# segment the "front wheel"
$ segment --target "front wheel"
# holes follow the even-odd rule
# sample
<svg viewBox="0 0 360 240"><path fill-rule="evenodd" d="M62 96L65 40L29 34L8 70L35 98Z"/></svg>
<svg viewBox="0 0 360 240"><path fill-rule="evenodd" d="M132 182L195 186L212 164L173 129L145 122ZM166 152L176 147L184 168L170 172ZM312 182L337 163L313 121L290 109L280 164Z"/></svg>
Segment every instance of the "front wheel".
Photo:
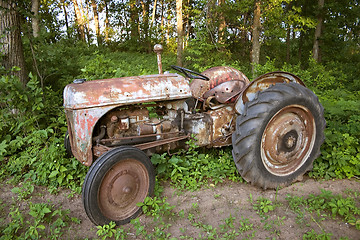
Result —
<svg viewBox="0 0 360 240"><path fill-rule="evenodd" d="M295 83L281 83L272 86L258 94L254 100L245 104L244 113L237 118L236 129L232 136L233 150L233 158L238 169L243 178L254 185L264 188L275 188L279 186L287 186L300 177L307 171L312 169L313 161L320 155L320 147L324 140L324 134L325 122L323 114L323 108L314 93L302 85Z"/></svg>
<svg viewBox="0 0 360 240"><path fill-rule="evenodd" d="M65 134L64 141L64 145L66 152L66 156L69 157L73 157L73 153L72 152L70 142L68 129Z"/></svg>
<svg viewBox="0 0 360 240"><path fill-rule="evenodd" d="M153 167L150 160L144 152L136 148L130 147L120 147L109 151L100 156L94 164L90 168L85 178L82 191L83 202L85 210L90 220L97 225L103 225L113 221L118 225L126 224L139 215L142 209L135 204L143 201L149 195L153 194L155 182L155 175Z"/></svg>

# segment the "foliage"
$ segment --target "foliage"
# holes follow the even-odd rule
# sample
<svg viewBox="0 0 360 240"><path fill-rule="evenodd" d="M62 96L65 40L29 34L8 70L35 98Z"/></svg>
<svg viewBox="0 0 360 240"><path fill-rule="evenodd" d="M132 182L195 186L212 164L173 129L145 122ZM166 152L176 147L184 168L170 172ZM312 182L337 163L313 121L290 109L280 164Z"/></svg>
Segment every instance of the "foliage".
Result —
<svg viewBox="0 0 360 240"><path fill-rule="evenodd" d="M103 237L100 239L105 240L107 238L112 238L113 234L114 235L116 236L117 230L114 228L116 228L116 224L112 221L108 224L106 224L102 226L97 226L98 231L97 232L97 236Z"/></svg>
<svg viewBox="0 0 360 240"><path fill-rule="evenodd" d="M323 216L327 216L326 213L329 213L332 218L339 217L344 221L356 227L356 229L360 230L360 209L358 206L360 200L357 196L343 197L341 194L335 195L330 191L327 191L322 189L320 195L310 194L306 198L288 195L286 199L289 203L289 208L297 214L297 223L302 224L306 221L305 219L305 215L303 212L304 208L309 215L313 221L318 221L310 214L315 213L318 218L322 220Z"/></svg>
<svg viewBox="0 0 360 240"><path fill-rule="evenodd" d="M77 192L81 190L80 184L85 174L85 168L81 166L78 162L71 159L65 158L65 152L63 146L63 138L66 130L65 123L65 119L60 106L56 104L61 102L57 93L52 91L51 88L41 89L36 78L30 75L31 79L24 89L16 77L2 76L0 80L1 98L2 105L1 110L1 120L0 127L1 131L0 140L0 150L2 178L12 177L12 182L17 182L24 179L30 179L33 184L46 185L53 191L61 186L70 188Z"/></svg>
<svg viewBox="0 0 360 240"><path fill-rule="evenodd" d="M24 38L24 50L26 55L34 57L27 59L28 70L33 68L31 68L36 62L36 68L33 69L33 73L38 75L39 82L43 81L44 86L48 86L57 91L61 91L65 85L70 83L81 74L81 69L84 63L83 63L82 59L86 58L94 52L99 50L93 46L89 46L86 44L81 42L77 42L71 39L63 39L60 41L49 44L45 36L42 36L34 40L28 38Z"/></svg>
<svg viewBox="0 0 360 240"><path fill-rule="evenodd" d="M59 208L55 208L55 206L49 203L34 203L29 200L25 200L20 208L14 198L8 214L8 221L0 221L0 240L17 239L39 239L43 238L50 239L61 239L63 234L69 227L71 222L79 224L81 222L76 218L70 216L70 211ZM13 191L19 194L17 199L21 199L22 191L17 190Z"/></svg>
<svg viewBox="0 0 360 240"><path fill-rule="evenodd" d="M316 233L314 229L310 230L312 231L306 232L303 236L303 240L330 240L332 235L334 234L330 233Z"/></svg>
<svg viewBox="0 0 360 240"><path fill-rule="evenodd" d="M172 184L178 188L183 189L194 190L198 189L202 186L208 184L209 182L215 184L222 182L227 178L234 181L242 181L242 180L237 171L230 152L225 150L213 150L204 154L202 149L198 148L194 140L190 140L186 143L189 145L189 149L181 151L170 156L165 153L161 155L159 154L154 154L151 158L152 163L155 165L158 177L165 179L170 179Z"/></svg>
<svg viewBox="0 0 360 240"><path fill-rule="evenodd" d="M360 129L360 103L359 99L360 95L357 93L352 93L346 90L335 89L337 90L329 90L320 94L320 98L325 110L325 115L327 122L327 128L325 132L326 138L325 143L322 147L322 156L317 161L311 174L311 176L318 177L324 177L327 179L335 177L340 178L349 178L360 175L360 149L359 145Z"/></svg>
<svg viewBox="0 0 360 240"><path fill-rule="evenodd" d="M174 214L170 211L175 208L175 206L171 206L166 200L166 198L161 198L154 196L156 197L149 197L149 196L145 198L143 202L139 203L137 203L137 206L141 207L144 214L151 216L156 216L160 214L160 213L166 215L172 215Z"/></svg>
<svg viewBox="0 0 360 240"><path fill-rule="evenodd" d="M253 209L257 211L260 215L264 215L264 214L274 210L274 206L271 200L261 197L259 197L253 205Z"/></svg>

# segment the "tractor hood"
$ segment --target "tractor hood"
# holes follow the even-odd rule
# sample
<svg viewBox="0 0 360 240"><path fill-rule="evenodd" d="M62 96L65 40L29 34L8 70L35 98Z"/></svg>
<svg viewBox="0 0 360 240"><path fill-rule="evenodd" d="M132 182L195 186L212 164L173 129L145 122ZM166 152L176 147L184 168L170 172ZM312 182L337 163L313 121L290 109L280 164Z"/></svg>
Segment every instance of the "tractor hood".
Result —
<svg viewBox="0 0 360 240"><path fill-rule="evenodd" d="M181 99L191 97L191 93L188 80L177 74L160 74L158 75L153 75L130 77L107 79L97 80L79 83L73 83L66 86L64 90L64 109L79 109L90 108L102 106L132 104L147 102Z"/></svg>

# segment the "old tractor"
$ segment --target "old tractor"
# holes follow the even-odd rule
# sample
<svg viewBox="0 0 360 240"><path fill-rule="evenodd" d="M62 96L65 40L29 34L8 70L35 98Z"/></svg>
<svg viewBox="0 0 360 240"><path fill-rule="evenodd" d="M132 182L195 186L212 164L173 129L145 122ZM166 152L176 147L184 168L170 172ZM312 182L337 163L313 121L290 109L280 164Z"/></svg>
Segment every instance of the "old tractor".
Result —
<svg viewBox="0 0 360 240"><path fill-rule="evenodd" d="M82 193L84 207L88 216L95 225L102 225L113 221L119 225L124 224L138 216L142 209L136 205L154 192L155 172L149 156L154 153L170 151L180 148L184 148L189 137L193 136L199 146L210 148L232 145L232 155L239 172L246 181L264 189L288 185L302 177L304 173L312 168L313 161L320 155L320 147L324 140L324 130L325 124L323 109L316 95L295 75L285 72L272 72L261 76L250 82L243 73L231 67L213 67L200 73L178 66L171 67L179 73L163 73L161 62L162 45L156 45L154 49L157 53L159 74L88 81L79 78L64 88L64 105L68 127L68 133L65 139L65 147L83 164L90 167L83 184Z"/></svg>

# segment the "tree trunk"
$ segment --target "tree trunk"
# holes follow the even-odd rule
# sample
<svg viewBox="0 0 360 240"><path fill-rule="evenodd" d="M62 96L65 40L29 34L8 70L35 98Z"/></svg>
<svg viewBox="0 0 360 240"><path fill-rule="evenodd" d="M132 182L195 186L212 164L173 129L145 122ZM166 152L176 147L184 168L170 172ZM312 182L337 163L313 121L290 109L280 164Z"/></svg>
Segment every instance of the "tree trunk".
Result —
<svg viewBox="0 0 360 240"><path fill-rule="evenodd" d="M39 22L38 14L39 12L39 4L40 4L39 0L32 0L32 6L31 10L33 14L32 19L32 25L33 35L35 38L39 36L40 29Z"/></svg>
<svg viewBox="0 0 360 240"><path fill-rule="evenodd" d="M298 58L301 65L302 63L302 51L304 43L304 34L301 30L299 33L300 34L299 39L298 54Z"/></svg>
<svg viewBox="0 0 360 240"><path fill-rule="evenodd" d="M214 23L216 20L214 15L213 17L214 9L216 4L215 0L208 0L207 4L206 5L206 25L208 37L209 41L213 44L217 43L216 42L216 40L214 38L215 29L214 27Z"/></svg>
<svg viewBox="0 0 360 240"><path fill-rule="evenodd" d="M249 32L247 27L246 27L248 24L248 19L250 14L251 13L247 12L243 14L243 25L240 30L241 41L240 41L242 45L241 48L241 57L248 57L249 51Z"/></svg>
<svg viewBox="0 0 360 240"><path fill-rule="evenodd" d="M63 9L64 13L65 20L66 30L68 37L69 39L70 37L69 25L68 18L68 14L66 8L65 0L61 0L61 5Z"/></svg>
<svg viewBox="0 0 360 240"><path fill-rule="evenodd" d="M225 44L225 40L224 38L225 34L226 22L225 18L224 13L223 11L220 11L219 17L220 25L219 23L218 34L218 42L221 46L222 44L221 49L222 51L226 49L224 47L223 45ZM221 6L225 4L225 0L219 0L219 6Z"/></svg>
<svg viewBox="0 0 360 240"><path fill-rule="evenodd" d="M182 0L176 0L176 9L177 27L177 64L178 66L182 66L182 62L183 44L183 29L182 4Z"/></svg>
<svg viewBox="0 0 360 240"><path fill-rule="evenodd" d="M79 6L77 2L77 0L72 0L73 4L74 4L75 16L76 19L75 19L77 26L80 39L80 40L85 41L85 36L84 21L83 16L80 10ZM81 2L80 3L81 5Z"/></svg>
<svg viewBox="0 0 360 240"><path fill-rule="evenodd" d="M186 39L184 45L186 48L188 45L189 41L193 36L193 28L191 18L191 14L190 16L191 11L190 9L192 4L191 0L187 0L186 2L186 6L187 10L185 17L185 21L183 18L183 21L185 25L185 30L184 30L186 33Z"/></svg>
<svg viewBox="0 0 360 240"><path fill-rule="evenodd" d="M170 16L172 11L171 6L170 4L167 4L167 14L168 18L167 16L166 27L166 44L169 44L170 42L170 37L172 25L171 24L171 20L169 16Z"/></svg>
<svg viewBox="0 0 360 240"><path fill-rule="evenodd" d="M157 6L157 0L155 0L154 3L152 14L152 16L150 25L152 28L153 23L154 24L156 12Z"/></svg>
<svg viewBox="0 0 360 240"><path fill-rule="evenodd" d="M286 44L286 62L288 62L289 64L290 60L290 45L291 29L291 25L289 24L287 24L287 29Z"/></svg>
<svg viewBox="0 0 360 240"><path fill-rule="evenodd" d="M164 28L165 18L165 13L164 15L165 7L165 0L162 0L161 3L161 16L160 29L161 43L164 44L165 34L164 35L165 30L164 32L165 26Z"/></svg>
<svg viewBox="0 0 360 240"><path fill-rule="evenodd" d="M100 32L99 18L98 15L97 5L95 0L92 0L91 3L93 11L94 16L95 30L97 39L97 43L99 47L102 44Z"/></svg>
<svg viewBox="0 0 360 240"><path fill-rule="evenodd" d="M85 13L84 9L82 6L81 9L82 11L85 16L84 17L84 24L86 36L88 44L90 45L92 41L91 36L89 22L88 18L89 19L90 6L86 3L86 16Z"/></svg>
<svg viewBox="0 0 360 240"><path fill-rule="evenodd" d="M104 1L105 11L105 42L108 43L109 43L110 39L109 33L110 27L109 17L108 0L106 0Z"/></svg>
<svg viewBox="0 0 360 240"><path fill-rule="evenodd" d="M21 38L20 21L20 17L16 10L16 5L14 1L10 0L0 0L0 50L2 57L1 63L9 72L15 65L21 69L12 73L10 73L18 77L25 87L28 80L26 71L25 66L25 61L22 42Z"/></svg>
<svg viewBox="0 0 360 240"><path fill-rule="evenodd" d="M255 65L259 64L260 54L260 47L261 49L260 40L260 36L261 24L260 20L261 14L261 2L260 0L256 0L255 5L254 16L252 34L252 49L251 53L252 73L254 77L256 75L255 70Z"/></svg>
<svg viewBox="0 0 360 240"><path fill-rule="evenodd" d="M142 26L143 38L143 43L146 48L148 53L152 52L151 42L149 40L149 19L148 15L149 11L149 1L145 1L141 0L140 1L142 8L142 18L143 22Z"/></svg>
<svg viewBox="0 0 360 240"><path fill-rule="evenodd" d="M313 57L317 62L321 62L320 47L320 41L322 28L323 22L323 14L324 0L318 0L318 7L319 13L317 19L317 25L315 31L314 41L313 48Z"/></svg>
<svg viewBox="0 0 360 240"><path fill-rule="evenodd" d="M138 11L136 6L136 2L135 0L131 0L130 3L130 39L137 41L139 36L138 25L139 18L138 13Z"/></svg>

